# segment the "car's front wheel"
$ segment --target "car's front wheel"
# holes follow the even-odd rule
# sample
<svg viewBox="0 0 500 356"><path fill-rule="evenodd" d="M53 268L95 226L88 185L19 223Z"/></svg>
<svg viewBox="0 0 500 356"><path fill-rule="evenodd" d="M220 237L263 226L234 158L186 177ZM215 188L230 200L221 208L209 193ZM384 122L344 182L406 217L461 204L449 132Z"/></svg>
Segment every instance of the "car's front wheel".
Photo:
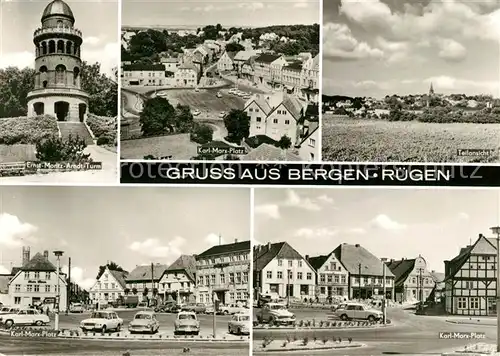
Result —
<svg viewBox="0 0 500 356"><path fill-rule="evenodd" d="M36 326L42 326L44 324L43 321L39 320L38 319L35 323Z"/></svg>
<svg viewBox="0 0 500 356"><path fill-rule="evenodd" d="M119 332L120 332L121 328L121 324L118 324L116 328L116 331Z"/></svg>
<svg viewBox="0 0 500 356"><path fill-rule="evenodd" d="M5 326L8 328L12 327L14 324L13 320L8 320L5 322Z"/></svg>
<svg viewBox="0 0 500 356"><path fill-rule="evenodd" d="M347 321L349 319L347 315L348 314L342 314L340 318L342 319L340 320Z"/></svg>
<svg viewBox="0 0 500 356"><path fill-rule="evenodd" d="M103 333L106 333L107 330L106 325L103 325L101 329L102 334Z"/></svg>
<svg viewBox="0 0 500 356"><path fill-rule="evenodd" d="M374 322L376 320L374 316L372 315L371 315L367 318L369 322Z"/></svg>

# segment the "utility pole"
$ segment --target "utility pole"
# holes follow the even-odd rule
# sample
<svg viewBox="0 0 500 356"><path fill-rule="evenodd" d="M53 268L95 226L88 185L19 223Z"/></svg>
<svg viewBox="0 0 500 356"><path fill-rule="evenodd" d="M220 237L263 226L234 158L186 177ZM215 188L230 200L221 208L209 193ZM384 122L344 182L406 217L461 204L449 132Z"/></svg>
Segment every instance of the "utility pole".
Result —
<svg viewBox="0 0 500 356"><path fill-rule="evenodd" d="M287 308L289 308L290 304L290 277L291 271L289 268L287 271Z"/></svg>
<svg viewBox="0 0 500 356"><path fill-rule="evenodd" d="M383 297L382 301L383 323L385 326L387 317L386 311L387 307L386 309L386 265L385 263L387 259L386 258L382 258L381 261L382 261L383 275Z"/></svg>
<svg viewBox="0 0 500 356"><path fill-rule="evenodd" d="M489 229L494 233L492 234L496 234L496 253L497 251L496 258L496 300L497 322L497 352L500 352L500 282L499 284L500 278L500 226L496 226Z"/></svg>
<svg viewBox="0 0 500 356"><path fill-rule="evenodd" d="M359 278L358 282L359 286L359 292L358 299L361 300L361 263L358 263L358 274Z"/></svg>
<svg viewBox="0 0 500 356"><path fill-rule="evenodd" d="M422 304L423 300L423 275L422 277L423 270L421 267L419 270L420 289L419 298L419 300Z"/></svg>
<svg viewBox="0 0 500 356"><path fill-rule="evenodd" d="M153 291L155 287L154 284L154 265L155 264L151 263L151 279L152 285L151 294L153 297Z"/></svg>
<svg viewBox="0 0 500 356"><path fill-rule="evenodd" d="M63 251L54 251L54 254L57 258L57 269L56 273L57 283L56 307L55 314L55 330L59 330L59 322L60 302L60 258L63 254Z"/></svg>
<svg viewBox="0 0 500 356"><path fill-rule="evenodd" d="M71 283L71 257L69 257L68 260L68 271L67 290L67 294L66 311L66 315L68 314L69 304L70 306L72 292Z"/></svg>
<svg viewBox="0 0 500 356"><path fill-rule="evenodd" d="M215 340L216 336L216 317L217 303L218 299L216 293L217 292L213 292L213 302L214 306L213 311L213 337Z"/></svg>

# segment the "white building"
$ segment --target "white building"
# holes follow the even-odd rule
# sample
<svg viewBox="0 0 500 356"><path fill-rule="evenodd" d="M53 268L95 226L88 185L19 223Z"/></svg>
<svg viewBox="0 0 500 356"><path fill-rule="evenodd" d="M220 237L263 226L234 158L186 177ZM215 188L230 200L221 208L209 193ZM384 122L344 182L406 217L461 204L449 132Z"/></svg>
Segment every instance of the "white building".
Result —
<svg viewBox="0 0 500 356"><path fill-rule="evenodd" d="M166 72L168 72L175 73L180 65L180 60L179 58L169 57L165 57L160 59L161 64L164 66Z"/></svg>
<svg viewBox="0 0 500 356"><path fill-rule="evenodd" d="M29 250L25 250L23 257L23 266L18 269L16 273L9 282L9 293L10 305L21 307L27 307L31 305L36 305L43 304L51 309L55 308L58 295L60 296L60 301L59 310L67 310L67 289L66 276L62 273L57 274L57 270L53 263L49 261L49 252L45 250L43 254L37 253L33 258L29 259ZM59 276L59 294L57 287L58 281Z"/></svg>
<svg viewBox="0 0 500 356"><path fill-rule="evenodd" d="M140 265L130 272L125 279L126 287L130 292L131 295L137 295L140 300L150 299L159 294L159 286L158 284L168 266L157 263L158 264L144 265Z"/></svg>
<svg viewBox="0 0 500 356"><path fill-rule="evenodd" d="M122 86L161 86L166 84L165 75L165 67L161 64L133 64L129 65L124 65L122 71Z"/></svg>
<svg viewBox="0 0 500 356"><path fill-rule="evenodd" d="M161 277L158 284L160 298L164 301L174 300L180 302L191 302L195 300L195 294L196 290L195 285L196 261L194 256L186 255L181 255L178 259L167 268Z"/></svg>
<svg viewBox="0 0 500 356"><path fill-rule="evenodd" d="M89 296L93 304L106 305L110 303L116 303L119 299L125 295L125 289L126 287L125 278L127 274L126 272L111 270L106 265L106 268L101 276L96 281L89 291Z"/></svg>
<svg viewBox="0 0 500 356"><path fill-rule="evenodd" d="M179 66L177 70L174 74L175 84L177 87L181 87L192 88L198 86L198 70L195 64L188 63L184 63Z"/></svg>
<svg viewBox="0 0 500 356"><path fill-rule="evenodd" d="M318 121L306 121L303 126L302 131L301 138L296 146L295 146L298 150L298 154L302 161L316 161L320 160L319 144L320 136L319 124Z"/></svg>
<svg viewBox="0 0 500 356"><path fill-rule="evenodd" d="M235 69L234 63L234 59L236 55L236 52L229 52L225 51L222 55L217 62L217 68L219 72L222 72L231 71Z"/></svg>
<svg viewBox="0 0 500 356"><path fill-rule="evenodd" d="M320 301L328 300L329 297L339 297L347 300L349 296L349 273L347 270L338 259L333 252L327 255L323 255L309 258L306 254L306 259L312 266L315 270L317 274L316 285L317 283L316 291L316 295Z"/></svg>
<svg viewBox="0 0 500 356"><path fill-rule="evenodd" d="M254 289L256 293L277 293L280 297L300 298L302 301L305 297L309 299L315 296L316 273L311 264L286 242L282 242L271 244L254 246L254 262L253 267L254 271Z"/></svg>
<svg viewBox="0 0 500 356"><path fill-rule="evenodd" d="M227 304L241 301L248 302L250 297L250 285L249 281L250 261L250 241L246 241L238 242L237 239L234 243L214 246L195 257L197 270L196 276L197 280L197 302L204 303L214 303L213 295L216 295L218 301L223 304Z"/></svg>

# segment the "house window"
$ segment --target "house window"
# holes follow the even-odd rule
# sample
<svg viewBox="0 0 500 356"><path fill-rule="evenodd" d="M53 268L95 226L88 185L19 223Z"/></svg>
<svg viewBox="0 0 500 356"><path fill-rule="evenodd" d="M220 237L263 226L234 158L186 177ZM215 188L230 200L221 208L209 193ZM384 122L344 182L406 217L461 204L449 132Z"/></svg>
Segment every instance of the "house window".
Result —
<svg viewBox="0 0 500 356"><path fill-rule="evenodd" d="M312 274L313 273L309 272L307 274L307 280L311 280L312 278Z"/></svg>
<svg viewBox="0 0 500 356"><path fill-rule="evenodd" d="M334 277L334 281L337 285L339 282L339 275L335 275Z"/></svg>
<svg viewBox="0 0 500 356"><path fill-rule="evenodd" d="M34 274L34 278L38 280L40 279L40 272L35 272Z"/></svg>
<svg viewBox="0 0 500 356"><path fill-rule="evenodd" d="M20 284L16 284L15 287L15 292L20 292L20 289L21 285Z"/></svg>
<svg viewBox="0 0 500 356"><path fill-rule="evenodd" d="M253 112L253 108L249 108L249 112Z"/></svg>
<svg viewBox="0 0 500 356"><path fill-rule="evenodd" d="M457 304L458 309L467 309L467 298L463 297L459 297L458 300L458 306Z"/></svg>
<svg viewBox="0 0 500 356"><path fill-rule="evenodd" d="M220 276L220 280L221 284L225 284L225 274L221 273Z"/></svg>
<svg viewBox="0 0 500 356"><path fill-rule="evenodd" d="M302 280L303 276L303 273L302 272L298 272L297 275L297 279Z"/></svg>
<svg viewBox="0 0 500 356"><path fill-rule="evenodd" d="M261 117L256 117L256 122L261 122L262 118L261 120Z"/></svg>
<svg viewBox="0 0 500 356"><path fill-rule="evenodd" d="M248 283L248 272L246 271L244 272L243 273L243 283Z"/></svg>
<svg viewBox="0 0 500 356"><path fill-rule="evenodd" d="M27 285L27 292L29 293L33 291L33 285Z"/></svg>
<svg viewBox="0 0 500 356"><path fill-rule="evenodd" d="M278 119L273 119L273 123L276 124L278 123Z"/></svg>
<svg viewBox="0 0 500 356"><path fill-rule="evenodd" d="M280 268L283 264L283 260L279 259L278 261L278 265Z"/></svg>
<svg viewBox="0 0 500 356"><path fill-rule="evenodd" d="M347 276L343 275L341 277L341 283L344 284L346 283L346 277Z"/></svg>
<svg viewBox="0 0 500 356"><path fill-rule="evenodd" d="M235 280L234 277L234 273L230 273L229 276L231 285L232 283L233 285Z"/></svg>
<svg viewBox="0 0 500 356"><path fill-rule="evenodd" d="M329 274L327 278L328 282L328 283L332 283L333 279L333 277L330 273L330 276Z"/></svg>
<svg viewBox="0 0 500 356"><path fill-rule="evenodd" d="M30 273L28 272L24 272L24 279L27 280L29 279Z"/></svg>
<svg viewBox="0 0 500 356"><path fill-rule="evenodd" d="M50 280L51 278L51 273L50 272L46 272L45 274L45 278L46 280Z"/></svg>
<svg viewBox="0 0 500 356"><path fill-rule="evenodd" d="M298 263L298 267L302 267L302 260L299 260Z"/></svg>
<svg viewBox="0 0 500 356"><path fill-rule="evenodd" d="M216 281L215 282L216 278L215 274L212 274L210 280L211 280L211 284L214 285L215 285ZM234 274L232 279L231 282L232 283L234 283Z"/></svg>
<svg viewBox="0 0 500 356"><path fill-rule="evenodd" d="M316 143L315 139L310 138L309 141L309 146L314 148L315 146L315 141Z"/></svg>
<svg viewBox="0 0 500 356"><path fill-rule="evenodd" d="M241 276L241 272L237 272L236 275L236 282L237 284L241 284L242 281Z"/></svg>
<svg viewBox="0 0 500 356"><path fill-rule="evenodd" d="M282 279L283 277L283 272L282 271L278 271L277 274L277 279Z"/></svg>
<svg viewBox="0 0 500 356"><path fill-rule="evenodd" d="M39 287L39 285L37 284L35 285L34 286L34 292L40 292Z"/></svg>
<svg viewBox="0 0 500 356"><path fill-rule="evenodd" d="M285 120L285 124L288 125L290 124L290 120Z"/></svg>
<svg viewBox="0 0 500 356"><path fill-rule="evenodd" d="M19 305L21 302L21 297L15 297L14 300L14 304Z"/></svg>
<svg viewBox="0 0 500 356"><path fill-rule="evenodd" d="M45 285L45 292L48 293L49 293L51 288L50 289L50 285Z"/></svg>
<svg viewBox="0 0 500 356"><path fill-rule="evenodd" d="M293 267L293 260L289 260L288 262L288 266L291 267Z"/></svg>
<svg viewBox="0 0 500 356"><path fill-rule="evenodd" d="M325 276L326 275L322 274L320 276L320 282L325 283L326 279L325 280Z"/></svg>

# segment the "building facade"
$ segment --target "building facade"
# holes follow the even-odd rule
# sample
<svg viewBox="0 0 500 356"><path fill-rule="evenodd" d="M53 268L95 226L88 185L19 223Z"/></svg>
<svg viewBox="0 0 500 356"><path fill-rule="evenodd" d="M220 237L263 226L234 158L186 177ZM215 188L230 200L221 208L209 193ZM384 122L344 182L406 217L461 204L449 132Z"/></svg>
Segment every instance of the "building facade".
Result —
<svg viewBox="0 0 500 356"><path fill-rule="evenodd" d="M158 284L165 271L168 267L167 265L159 264L152 264L150 265L142 265L138 266L128 274L125 280L127 291L132 295L137 295L140 301L151 300L159 295L159 286Z"/></svg>
<svg viewBox="0 0 500 356"><path fill-rule="evenodd" d="M197 294L196 301L202 303L212 303L216 300L223 304L235 303L239 301L248 302L250 297L250 284L249 280L250 264L250 241L235 242L231 244L218 245L211 248L196 256L196 274Z"/></svg>
<svg viewBox="0 0 500 356"><path fill-rule="evenodd" d="M272 70L273 63L278 62L285 64L284 58L280 55L274 54L264 53L255 58L254 65L254 82L258 84L262 84L273 85L273 77L272 73L276 70L275 68Z"/></svg>
<svg viewBox="0 0 500 356"><path fill-rule="evenodd" d="M165 69L164 64L132 64L130 65L124 65L122 72L122 86L162 86L166 84Z"/></svg>
<svg viewBox="0 0 500 356"><path fill-rule="evenodd" d="M125 282L126 272L111 270L106 265L106 268L100 277L96 281L89 291L89 296L93 304L105 305L117 303L125 294L126 283Z"/></svg>
<svg viewBox="0 0 500 356"><path fill-rule="evenodd" d="M196 300L195 292L196 292L195 280L196 266L196 261L194 256L186 255L182 255L171 265L167 268L161 277L158 284L159 294L160 297L164 302L174 300L178 302L192 302Z"/></svg>
<svg viewBox="0 0 500 356"><path fill-rule="evenodd" d="M60 301L59 310L67 310L67 286L66 277L62 272L57 273L57 269L49 259L49 253L45 250L43 254L38 253L31 259L29 250L23 249L23 266L16 270L15 274L9 282L9 304L13 306L26 307L37 305L43 305L43 307L53 310L57 307L57 297ZM58 290L58 277L59 279L59 293Z"/></svg>
<svg viewBox="0 0 500 356"><path fill-rule="evenodd" d="M81 88L81 71L82 65L81 56L82 32L74 27L75 19L69 6L63 0L54 0L48 4L43 13L41 20L42 26L34 32L35 56L35 71L36 69L34 88L27 96L28 106L28 116L47 115L52 115L59 121L84 122L87 118L89 97Z"/></svg>
<svg viewBox="0 0 500 356"><path fill-rule="evenodd" d="M175 84L178 87L188 87L190 88L198 86L199 73L196 64L184 63L179 66L177 70L174 74Z"/></svg>
<svg viewBox="0 0 500 356"><path fill-rule="evenodd" d="M445 277L444 281L445 285L445 311L450 314L475 316L486 315L496 315L496 270L497 266L496 255L497 241L492 238L487 238L483 235L479 235L479 237L474 244L462 248L457 256L449 261L445 261Z"/></svg>
<svg viewBox="0 0 500 356"><path fill-rule="evenodd" d="M316 161L320 159L319 146L320 133L318 120L313 122L305 122L305 125L303 127L303 132L301 136L302 138L296 146L298 150L298 154L303 161Z"/></svg>
<svg viewBox="0 0 500 356"><path fill-rule="evenodd" d="M302 300L306 298L309 299L315 296L316 272L309 262L292 247L286 242L270 243L254 247L254 263L253 267L254 279L254 286L255 298L260 293L274 293L282 297L298 299Z"/></svg>
<svg viewBox="0 0 500 356"><path fill-rule="evenodd" d="M333 252L328 255L325 255L313 257L306 256L306 259L316 271L316 297L321 301L329 300L333 297L345 299L349 298L349 273L340 262Z"/></svg>
<svg viewBox="0 0 500 356"><path fill-rule="evenodd" d="M234 60L236 53L234 52L229 52L225 51L221 56L217 62L217 68L219 72L223 72L235 70L235 65Z"/></svg>

